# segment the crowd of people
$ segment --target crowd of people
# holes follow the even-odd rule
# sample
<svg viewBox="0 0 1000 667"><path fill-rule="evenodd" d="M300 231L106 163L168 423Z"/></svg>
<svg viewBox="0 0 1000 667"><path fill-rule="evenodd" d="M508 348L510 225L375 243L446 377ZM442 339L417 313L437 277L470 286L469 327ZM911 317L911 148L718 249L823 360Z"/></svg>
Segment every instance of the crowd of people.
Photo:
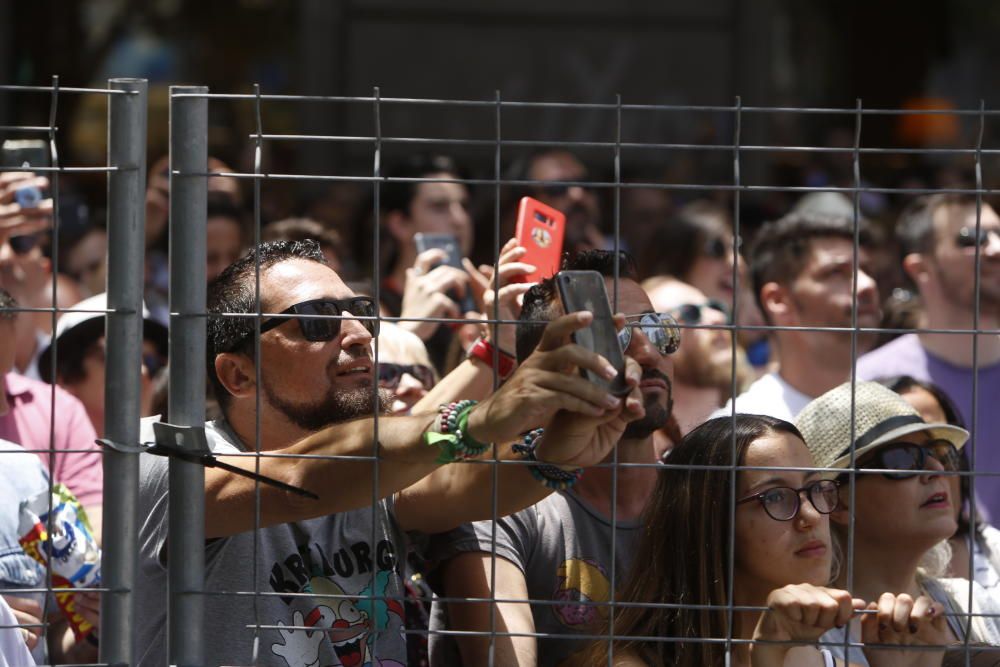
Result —
<svg viewBox="0 0 1000 667"><path fill-rule="evenodd" d="M736 226L731 201L652 188L622 188L616 221L577 155L559 147L522 156L505 173L513 183L482 216L455 160L441 155L414 155L389 170L375 209L359 214L352 228L314 196L293 217L267 219L254 231L237 178L209 177L207 205L206 434L219 459L314 493L309 500L218 467L205 472L205 663L278 666L561 665L942 665L1000 645L1000 462L1000 227L989 201L959 194L932 194L867 211L837 192L811 192L759 225ZM77 591L75 611L95 630L86 633L45 593L52 577L24 545L24 509L56 483L76 497L100 543L103 487L101 449L106 393L104 316L107 233L93 220L54 232L51 198L26 203L18 191L50 188L47 178L5 171L0 174L0 578L0 653L8 664L95 662L100 645L99 593ZM531 196L566 214L563 270L598 271L613 302L628 394L617 397L579 373L616 377L608 360L572 341L594 316L565 311L554 279L524 282L535 269L514 237L516 201ZM152 424L168 415L169 173L162 159L148 170L140 411L145 442L154 439ZM167 458L141 454L139 560L135 591L137 665L167 665L168 506L171 501ZM452 234L464 258L460 269L439 249L420 250L417 234ZM232 171L212 158L213 172Z"/></svg>

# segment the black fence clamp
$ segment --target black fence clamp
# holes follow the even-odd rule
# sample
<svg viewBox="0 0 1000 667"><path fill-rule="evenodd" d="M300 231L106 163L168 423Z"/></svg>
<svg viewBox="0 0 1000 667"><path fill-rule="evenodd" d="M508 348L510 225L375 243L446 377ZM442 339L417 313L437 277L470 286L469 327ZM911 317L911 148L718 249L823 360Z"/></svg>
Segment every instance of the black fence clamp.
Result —
<svg viewBox="0 0 1000 667"><path fill-rule="evenodd" d="M162 456L200 465L209 468L217 468L311 499L318 500L318 496L310 491L218 460L209 447L204 426L180 426L162 422L154 422L153 427L156 441L132 445L103 438L95 440L98 444L105 448L122 453L143 453Z"/></svg>

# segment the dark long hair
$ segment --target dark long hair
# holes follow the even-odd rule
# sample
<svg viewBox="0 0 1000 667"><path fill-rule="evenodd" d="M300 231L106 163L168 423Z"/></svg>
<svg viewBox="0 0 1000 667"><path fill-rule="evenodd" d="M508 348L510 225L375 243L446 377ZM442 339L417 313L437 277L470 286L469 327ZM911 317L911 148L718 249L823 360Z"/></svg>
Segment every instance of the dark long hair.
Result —
<svg viewBox="0 0 1000 667"><path fill-rule="evenodd" d="M704 467L680 468L668 467L659 472L658 484L643 514L643 530L626 585L619 600L639 605L617 607L613 623L615 651L632 650L651 667L714 667L724 665L725 644L688 641L684 639L721 638L728 636L726 610L639 606L643 604L726 605L729 582L731 471ZM767 416L739 415L708 420L684 437L665 461L670 466L732 466L734 440L737 465L742 465L751 443L778 432L802 437L793 424ZM589 657L595 667L606 662L608 643L601 641L594 646ZM642 637L658 637L664 641L642 641Z"/></svg>

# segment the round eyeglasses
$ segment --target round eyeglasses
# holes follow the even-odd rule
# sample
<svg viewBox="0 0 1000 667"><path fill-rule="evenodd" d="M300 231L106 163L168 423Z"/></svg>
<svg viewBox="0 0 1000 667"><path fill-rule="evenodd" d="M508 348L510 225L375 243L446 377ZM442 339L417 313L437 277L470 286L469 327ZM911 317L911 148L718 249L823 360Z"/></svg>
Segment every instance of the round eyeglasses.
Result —
<svg viewBox="0 0 1000 667"><path fill-rule="evenodd" d="M633 329L637 327L664 357L677 351L681 342L681 336L678 324L673 317L665 313L646 313L639 315L627 317L625 326L617 333L623 352L627 350L631 342Z"/></svg>
<svg viewBox="0 0 1000 667"><path fill-rule="evenodd" d="M801 495L804 491L812 506L821 514L830 514L837 508L839 501L839 482L835 480L818 480L797 489L789 487L775 487L750 496L737 501L737 505L756 500L761 504L767 514L773 519L779 521L790 521L798 515L801 507Z"/></svg>

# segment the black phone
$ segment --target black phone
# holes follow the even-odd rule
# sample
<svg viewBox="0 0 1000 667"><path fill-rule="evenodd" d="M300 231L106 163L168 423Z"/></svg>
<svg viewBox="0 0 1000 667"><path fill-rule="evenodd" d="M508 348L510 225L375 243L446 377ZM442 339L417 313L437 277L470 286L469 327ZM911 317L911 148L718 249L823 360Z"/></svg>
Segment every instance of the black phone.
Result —
<svg viewBox="0 0 1000 667"><path fill-rule="evenodd" d="M618 371L618 375L610 381L588 369L581 372L589 381L602 387L615 396L624 396L630 392L625 379L625 359L617 333L603 276L595 271L561 271L556 276L556 281L565 312L590 311L593 315L593 320L589 327L576 331L573 335L574 342L602 356Z"/></svg>
<svg viewBox="0 0 1000 667"><path fill-rule="evenodd" d="M466 271L461 261L462 254L456 235L448 233L425 233L419 232L414 235L415 246L418 254L430 249L443 249L447 255L443 264ZM463 314L469 312L477 311L475 302L468 290L461 298L452 291L447 295L457 302Z"/></svg>

